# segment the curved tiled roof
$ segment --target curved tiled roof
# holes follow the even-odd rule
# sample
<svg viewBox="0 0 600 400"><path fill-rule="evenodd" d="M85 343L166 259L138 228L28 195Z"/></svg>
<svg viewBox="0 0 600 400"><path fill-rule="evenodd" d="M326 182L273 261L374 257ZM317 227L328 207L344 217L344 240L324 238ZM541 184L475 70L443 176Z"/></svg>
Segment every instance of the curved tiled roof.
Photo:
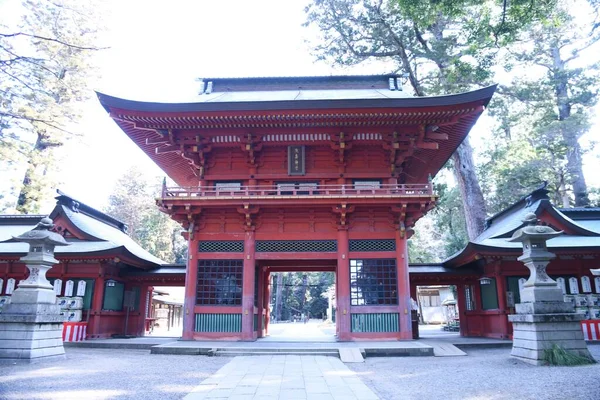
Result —
<svg viewBox="0 0 600 400"><path fill-rule="evenodd" d="M154 268L167 263L145 250L126 234L126 225L114 218L90 207L63 193L59 192L57 199L57 204L49 216L54 219L62 215L86 238L84 240L68 238L69 246L57 247L55 253L58 257L78 255L121 255L135 262L137 267ZM21 256L28 252L28 247L26 243L15 242L12 238L32 229L46 215L16 216L6 216L0 216L0 254L9 256Z"/></svg>
<svg viewBox="0 0 600 400"><path fill-rule="evenodd" d="M461 259L475 254L479 251L514 252L519 252L522 247L521 243L507 241L515 231L525 225L523 221L526 214L533 213L539 216L546 212L569 232L549 240L546 245L552 250L596 249L600 250L600 214L595 216L588 212L589 209L558 209L551 204L547 195L548 191L543 188L534 191L507 208L488 219L484 231L476 238L468 243L465 248L445 260L443 264L449 266L456 266L463 265Z"/></svg>
<svg viewBox="0 0 600 400"><path fill-rule="evenodd" d="M133 101L98 93L99 101L126 135L152 159L164 172L180 186L196 186L198 182L194 168L183 155L186 151L197 152L186 148L190 144L180 143L175 140L181 132L194 132L199 140L222 144L221 140L226 134L231 147L237 147L241 136L251 132L255 135L322 133L329 134L343 132L352 134L406 132L412 135L421 128L430 129L406 158L401 175L403 183L424 183L429 176L435 176L466 136L491 99L496 87L492 86L474 91L452 95L424 97L412 97L397 88L397 76L270 78L212 79L213 85L203 84L203 92L191 103L166 103ZM295 140L281 139L284 144Z"/></svg>

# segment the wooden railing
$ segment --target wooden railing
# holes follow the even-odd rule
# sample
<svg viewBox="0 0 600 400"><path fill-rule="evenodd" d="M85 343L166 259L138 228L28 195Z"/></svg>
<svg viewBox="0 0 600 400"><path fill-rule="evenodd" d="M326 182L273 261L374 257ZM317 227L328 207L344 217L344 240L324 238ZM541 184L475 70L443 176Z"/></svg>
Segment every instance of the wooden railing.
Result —
<svg viewBox="0 0 600 400"><path fill-rule="evenodd" d="M328 197L367 196L371 197L386 196L433 196L433 184L385 184L370 186L361 185L355 186L351 184L345 185L295 184L279 184L271 186L247 186L216 188L212 187L163 187L162 198L216 198L220 197L291 196L321 196Z"/></svg>

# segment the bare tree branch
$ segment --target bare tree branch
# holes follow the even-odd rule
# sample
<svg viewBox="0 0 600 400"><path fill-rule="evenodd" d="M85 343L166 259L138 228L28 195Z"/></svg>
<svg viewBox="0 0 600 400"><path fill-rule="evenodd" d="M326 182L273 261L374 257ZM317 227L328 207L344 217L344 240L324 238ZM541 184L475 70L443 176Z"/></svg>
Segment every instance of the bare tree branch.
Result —
<svg viewBox="0 0 600 400"><path fill-rule="evenodd" d="M55 42L68 47L77 49L82 50L102 50L110 48L108 47L94 47L80 46L70 43L65 42L61 40L54 38L50 38L32 34L24 33L26 32L18 32L14 33L0 33L0 37L4 37L5 38L23 36L29 37L37 39L51 42Z"/></svg>

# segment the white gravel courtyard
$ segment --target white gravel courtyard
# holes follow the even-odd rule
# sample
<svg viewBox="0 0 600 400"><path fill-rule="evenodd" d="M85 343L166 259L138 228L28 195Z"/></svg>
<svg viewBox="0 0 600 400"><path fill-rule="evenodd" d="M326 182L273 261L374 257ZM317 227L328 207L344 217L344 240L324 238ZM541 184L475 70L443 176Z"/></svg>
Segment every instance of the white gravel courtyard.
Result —
<svg viewBox="0 0 600 400"><path fill-rule="evenodd" d="M369 358L362 364L346 364L347 368L356 373L351 379L358 379L376 396L384 400L401 399L468 399L472 400L531 399L585 399L600 400L600 364L581 367L534 367L509 358L510 348L497 349L467 349L468 357L425 357ZM210 380L220 379L215 373L222 367L229 365L232 371L244 367L247 374L256 374L260 371L241 358L169 355L152 355L146 350L67 348L67 360L32 364L0 364L0 400L25 399L47 399L52 400L85 399L181 399L191 393L193 397L198 397L198 386L217 383ZM321 369L326 365L317 365L314 356L296 356L305 359L296 364L284 362L279 369L271 361L270 374L281 369L282 379L292 378L289 389L297 389L294 397L311 399L308 388L317 384L320 379L310 365L316 365ZM269 398L269 393L259 392L260 385L249 379L239 379L240 383L246 382L246 393L222 391L230 399ZM589 345L590 351L600 361L600 345ZM338 396L321 394L319 398L345 399L341 391ZM284 384L273 399L284 397ZM255 394L248 393L251 385L257 386ZM306 387L306 396L301 396L300 389ZM292 377L296 373L303 376Z"/></svg>

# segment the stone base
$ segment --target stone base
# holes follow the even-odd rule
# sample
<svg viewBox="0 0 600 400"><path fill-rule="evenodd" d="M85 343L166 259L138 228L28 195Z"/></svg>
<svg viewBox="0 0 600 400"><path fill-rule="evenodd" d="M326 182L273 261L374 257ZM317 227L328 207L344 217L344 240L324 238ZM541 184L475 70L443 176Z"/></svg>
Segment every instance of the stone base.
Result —
<svg viewBox="0 0 600 400"><path fill-rule="evenodd" d="M580 323L581 315L570 314L530 314L510 315L509 319L513 324L513 347L511 356L533 365L545 365L544 350L557 345L572 353L587 357L592 358L584 341Z"/></svg>
<svg viewBox="0 0 600 400"><path fill-rule="evenodd" d="M0 323L8 322L12 323L16 322L21 323L62 323L64 320L64 316L62 316L60 306L53 304L27 304L11 302L4 307L0 316Z"/></svg>
<svg viewBox="0 0 600 400"><path fill-rule="evenodd" d="M53 304L19 304L11 303L5 307L0 317L0 361L36 361L54 358L64 358L65 354L63 346L62 336L63 318L60 314L60 307Z"/></svg>

